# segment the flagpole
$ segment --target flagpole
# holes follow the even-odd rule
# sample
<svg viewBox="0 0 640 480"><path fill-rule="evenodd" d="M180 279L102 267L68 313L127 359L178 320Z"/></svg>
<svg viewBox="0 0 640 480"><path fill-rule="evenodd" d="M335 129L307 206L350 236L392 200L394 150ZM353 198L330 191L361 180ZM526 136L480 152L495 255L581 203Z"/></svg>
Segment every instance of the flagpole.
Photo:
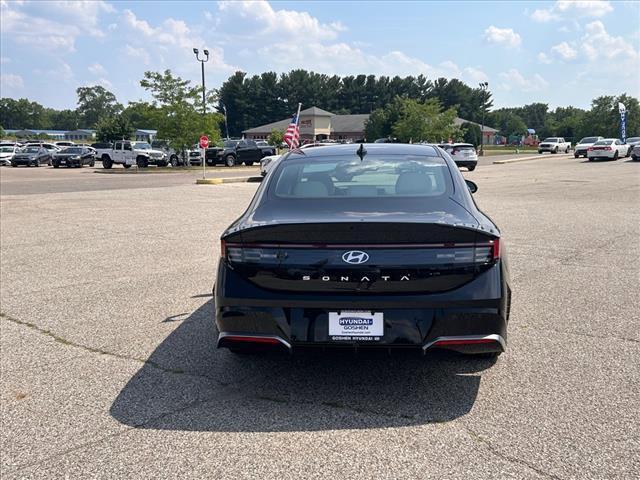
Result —
<svg viewBox="0 0 640 480"><path fill-rule="evenodd" d="M301 104L300 102L298 105L298 108L296 116L296 127L298 131L298 136L300 140L299 124L300 120L300 118ZM300 144L299 140L298 143ZM297 149L297 146L296 147Z"/></svg>

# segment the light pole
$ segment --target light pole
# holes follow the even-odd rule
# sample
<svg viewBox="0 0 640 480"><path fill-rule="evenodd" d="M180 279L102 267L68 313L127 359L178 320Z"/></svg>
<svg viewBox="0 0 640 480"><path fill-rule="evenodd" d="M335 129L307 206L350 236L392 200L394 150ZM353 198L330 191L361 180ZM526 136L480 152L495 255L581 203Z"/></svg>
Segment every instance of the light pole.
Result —
<svg viewBox="0 0 640 480"><path fill-rule="evenodd" d="M226 138L228 141L229 137L228 128L227 116L227 112L226 105L222 103L222 107L224 111L225 128L226 134Z"/></svg>
<svg viewBox="0 0 640 480"><path fill-rule="evenodd" d="M199 55L199 50L196 48L192 48L197 60L201 63L202 83L202 91L203 123L203 134L205 133L206 125L206 95L205 84L204 63L208 61L209 57L209 51L206 49L202 50L206 58L201 59ZM203 176L203 180L206 176L206 149L202 148L202 156Z"/></svg>
<svg viewBox="0 0 640 480"><path fill-rule="evenodd" d="M484 122L485 112L486 96L486 92L488 88L488 82L481 82L479 85L482 92L482 115L481 132L481 136L480 155L483 156L484 154L484 147L483 149L484 141Z"/></svg>

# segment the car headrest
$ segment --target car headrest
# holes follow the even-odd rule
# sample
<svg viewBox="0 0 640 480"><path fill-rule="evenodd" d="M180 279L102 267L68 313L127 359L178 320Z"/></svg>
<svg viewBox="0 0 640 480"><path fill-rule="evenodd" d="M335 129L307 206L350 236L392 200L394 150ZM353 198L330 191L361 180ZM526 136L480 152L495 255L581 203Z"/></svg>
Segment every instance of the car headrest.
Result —
<svg viewBox="0 0 640 480"><path fill-rule="evenodd" d="M305 182L297 183L294 188L293 195L300 197L314 198L321 197L327 197L329 193L327 188L322 182L312 181L307 181Z"/></svg>
<svg viewBox="0 0 640 480"><path fill-rule="evenodd" d="M412 194L426 195L432 192L433 186L431 179L428 175L422 173L412 172L406 172L400 174L397 179L395 188L396 190L396 194L403 195L414 195Z"/></svg>

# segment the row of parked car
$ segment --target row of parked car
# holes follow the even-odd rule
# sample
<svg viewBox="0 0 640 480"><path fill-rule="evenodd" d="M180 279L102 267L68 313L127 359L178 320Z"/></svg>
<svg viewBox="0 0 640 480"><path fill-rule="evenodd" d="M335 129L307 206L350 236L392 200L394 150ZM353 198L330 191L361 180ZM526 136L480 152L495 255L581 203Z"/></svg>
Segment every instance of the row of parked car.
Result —
<svg viewBox="0 0 640 480"><path fill-rule="evenodd" d="M64 141L53 143L37 141L29 141L25 143L11 142L0 142L0 165L10 165L13 167L23 166L32 167L30 166L38 167L42 165L48 165L57 168L63 165L70 167L87 165L94 166L96 157L96 150L90 146L85 144L78 145L71 142L64 142Z"/></svg>
<svg viewBox="0 0 640 480"><path fill-rule="evenodd" d="M585 137L578 142L574 150L574 157L578 158L582 156L590 160L609 159L616 160L620 158L631 156L634 161L640 160L640 137L630 137L624 142L616 138L604 138L600 136L595 136L591 137Z"/></svg>

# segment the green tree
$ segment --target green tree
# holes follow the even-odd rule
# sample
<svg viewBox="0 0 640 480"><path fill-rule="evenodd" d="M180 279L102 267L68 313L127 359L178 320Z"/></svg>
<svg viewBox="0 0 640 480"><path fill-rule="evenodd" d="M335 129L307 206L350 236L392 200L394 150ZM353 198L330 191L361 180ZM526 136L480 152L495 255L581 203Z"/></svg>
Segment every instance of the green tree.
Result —
<svg viewBox="0 0 640 480"><path fill-rule="evenodd" d="M149 129L159 129L159 122L160 114L157 108L150 103L141 101L139 102L130 102L122 112L122 116L127 119L130 124L136 128Z"/></svg>
<svg viewBox="0 0 640 480"><path fill-rule="evenodd" d="M63 110L59 111L53 109L49 109L50 111L49 115L51 122L51 128L57 130L66 130L64 131L75 130L80 128L80 119L77 111L68 109Z"/></svg>
<svg viewBox="0 0 640 480"><path fill-rule="evenodd" d="M157 121L158 131L158 137L169 141L175 150L183 150L196 144L200 135L207 134L212 145L221 140L219 125L223 118L219 113L210 113L204 116L201 109L201 99L202 89L191 85L189 81L173 75L169 69L162 72L145 72L141 86L151 93L154 100L152 105L157 113L154 117ZM212 92L208 92L206 96L207 102L212 104L215 98Z"/></svg>
<svg viewBox="0 0 640 480"><path fill-rule="evenodd" d="M365 136L368 141L373 141L379 138L386 138L391 136L393 125L400 119L403 109L403 100L399 97L397 97L384 107L376 108L370 115L368 119L365 123Z"/></svg>
<svg viewBox="0 0 640 480"><path fill-rule="evenodd" d="M78 87L76 91L78 98L77 105L78 103L77 111L83 124L83 128L93 128L102 117L110 117L120 113L122 110L122 105L118 103L114 94L98 84L97 86Z"/></svg>
<svg viewBox="0 0 640 480"><path fill-rule="evenodd" d="M527 126L521 117L511 109L503 109L492 112L490 116L494 128L499 129L499 134L505 137L518 136L526 135L527 131Z"/></svg>
<svg viewBox="0 0 640 480"><path fill-rule="evenodd" d="M5 131L1 124L0 126L0 139L4 138L5 136Z"/></svg>
<svg viewBox="0 0 640 480"><path fill-rule="evenodd" d="M620 138L620 124L621 120L618 108L618 103L623 103L626 108L626 129L627 137L636 136L640 135L640 105L638 99L625 94L616 97L612 96L602 96L592 100L591 109L585 113L579 132L580 137L592 135L598 135L606 137Z"/></svg>
<svg viewBox="0 0 640 480"><path fill-rule="evenodd" d="M481 130L480 126L474 123L465 122L461 126L463 133L463 139L465 143L469 143L475 146L479 146L482 138Z"/></svg>
<svg viewBox="0 0 640 480"><path fill-rule="evenodd" d="M120 115L109 117L104 117L99 120L96 126L96 139L100 142L111 142L126 139L131 139L135 131L135 129L125 117Z"/></svg>
<svg viewBox="0 0 640 480"><path fill-rule="evenodd" d="M274 129L271 132L271 133L267 139L267 142L271 145L279 147L282 143L284 138L284 132L280 130Z"/></svg>
<svg viewBox="0 0 640 480"><path fill-rule="evenodd" d="M456 112L453 107L443 111L439 102L435 99L430 99L423 103L410 99L402 99L402 111L400 117L392 126L392 132L395 137L404 142L414 142L423 141L438 142L461 137L462 132L459 127L455 126L454 121L456 117Z"/></svg>
<svg viewBox="0 0 640 480"><path fill-rule="evenodd" d="M26 98L22 98L17 100L10 98L0 98L0 122L5 128L12 129L47 129L51 127L48 111L39 103L30 101Z"/></svg>

